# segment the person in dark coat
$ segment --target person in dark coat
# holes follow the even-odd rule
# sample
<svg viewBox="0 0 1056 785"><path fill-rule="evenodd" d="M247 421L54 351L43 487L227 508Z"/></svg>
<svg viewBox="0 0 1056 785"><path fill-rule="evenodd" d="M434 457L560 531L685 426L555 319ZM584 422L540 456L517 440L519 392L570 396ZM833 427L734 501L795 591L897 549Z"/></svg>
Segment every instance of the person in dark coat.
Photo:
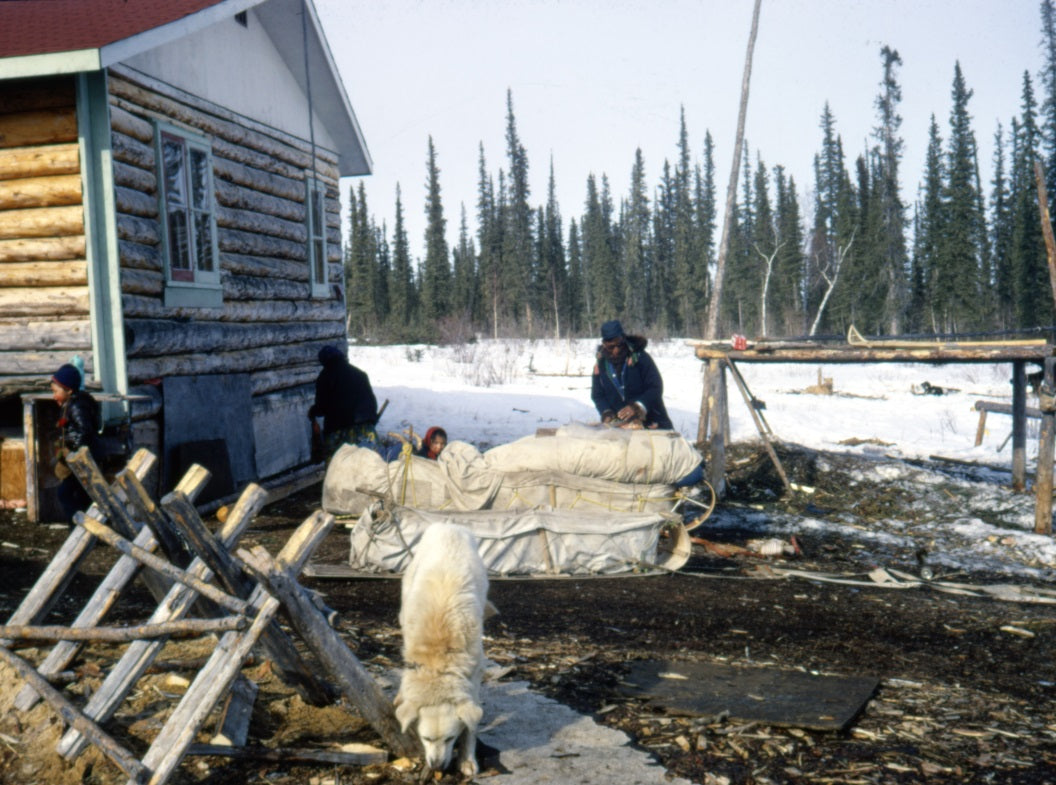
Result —
<svg viewBox="0 0 1056 785"><path fill-rule="evenodd" d="M326 345L318 352L318 359L323 368L316 380L315 403L308 409L308 418L312 421L313 430L319 428L316 419L320 417L324 420L321 431L327 456L331 455L344 443L357 444L374 447L378 441L375 427L378 416L376 398L367 374L360 369L350 364L345 354L334 345Z"/></svg>
<svg viewBox="0 0 1056 785"><path fill-rule="evenodd" d="M100 409L97 401L83 388L80 371L73 364L65 364L59 368L51 378L51 389L53 398L60 407L58 425L60 432L59 447L55 470L60 482L56 492L65 518L72 525L76 512L85 510L91 505L91 499L76 477L72 475L65 461L66 456L85 446L98 464L101 457L99 434L100 426Z"/></svg>
<svg viewBox="0 0 1056 785"><path fill-rule="evenodd" d="M602 342L598 349L593 374L591 397L604 423L615 423L623 427L639 427L669 429L674 428L663 403L663 381L655 362L645 350L647 339L641 336L625 335L621 324L617 319L603 323L601 332Z"/></svg>

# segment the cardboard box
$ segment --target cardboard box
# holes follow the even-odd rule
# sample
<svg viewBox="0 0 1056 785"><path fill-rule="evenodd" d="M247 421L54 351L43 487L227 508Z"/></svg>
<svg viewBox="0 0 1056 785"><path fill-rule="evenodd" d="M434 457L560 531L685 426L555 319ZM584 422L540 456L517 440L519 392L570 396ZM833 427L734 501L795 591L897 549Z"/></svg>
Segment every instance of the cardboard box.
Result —
<svg viewBox="0 0 1056 785"><path fill-rule="evenodd" d="M0 500L24 500L26 496L25 444L23 439L17 438L8 438L0 441Z"/></svg>

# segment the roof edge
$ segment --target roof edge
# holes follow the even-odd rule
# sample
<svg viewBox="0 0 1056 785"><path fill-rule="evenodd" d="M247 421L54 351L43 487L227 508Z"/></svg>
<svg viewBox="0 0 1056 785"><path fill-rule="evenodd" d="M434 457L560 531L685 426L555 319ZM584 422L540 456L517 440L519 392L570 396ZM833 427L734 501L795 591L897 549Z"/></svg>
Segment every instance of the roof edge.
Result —
<svg viewBox="0 0 1056 785"><path fill-rule="evenodd" d="M68 74L97 71L102 68L100 50L92 48L62 52L15 56L0 59L0 79L9 79Z"/></svg>

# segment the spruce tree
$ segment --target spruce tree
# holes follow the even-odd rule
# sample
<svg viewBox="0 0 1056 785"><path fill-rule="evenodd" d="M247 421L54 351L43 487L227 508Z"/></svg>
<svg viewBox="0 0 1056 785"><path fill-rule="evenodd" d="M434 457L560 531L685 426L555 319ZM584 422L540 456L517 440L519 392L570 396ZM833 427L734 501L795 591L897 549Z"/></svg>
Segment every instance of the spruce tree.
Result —
<svg viewBox="0 0 1056 785"><path fill-rule="evenodd" d="M1005 141L1002 127L999 122L994 136L993 173L990 196L990 238L993 266L993 289L995 297L995 326L1002 329L1008 329L1014 325L1013 308L1014 277L1011 265L1012 214L1006 170Z"/></svg>
<svg viewBox="0 0 1056 785"><path fill-rule="evenodd" d="M416 317L414 281L409 244L404 219L400 187L397 183L396 192L391 275L389 288L390 298L390 310L389 319L390 333L397 337L406 337L410 335L411 327Z"/></svg>
<svg viewBox="0 0 1056 785"><path fill-rule="evenodd" d="M588 316L591 310L588 303L589 288L586 284L582 258L579 227L576 220L572 219L569 224L568 243L568 273L569 301L568 328L569 334L579 334L592 323Z"/></svg>
<svg viewBox="0 0 1056 785"><path fill-rule="evenodd" d="M1034 170L1034 164L1039 155L1040 137L1037 121L1037 109L1030 74L1024 71L1023 79L1021 115L1019 119L1010 199L1013 207L1010 264L1013 276L1013 313L1016 326L1021 327L1048 325L1053 323L1053 302L1048 274L1047 257L1039 219L1040 214Z"/></svg>
<svg viewBox="0 0 1056 785"><path fill-rule="evenodd" d="M623 298L625 304L624 313L630 322L636 324L647 324L649 309L652 305L649 298L654 283L653 279L654 273L649 262L651 236L650 225L651 221L643 152L638 148L635 152L635 158L631 174L629 197L625 204L623 212L622 249L620 256L622 262Z"/></svg>
<svg viewBox="0 0 1056 785"><path fill-rule="evenodd" d="M876 100L878 124L873 133L877 141L873 196L876 219L875 234L871 245L878 258L888 328L893 335L901 332L908 297L906 277L907 270L906 229L905 209L900 196L899 170L904 143L899 134L902 119L897 110L903 96L897 77L897 68L903 64L897 51L885 45L881 50L883 73L881 91Z"/></svg>
<svg viewBox="0 0 1056 785"><path fill-rule="evenodd" d="M670 163L665 159L662 169L661 179L654 197L653 224L653 234L651 289L647 306L648 321L665 332L672 331L676 320L675 307L674 251L675 189Z"/></svg>
<svg viewBox="0 0 1056 785"><path fill-rule="evenodd" d="M973 92L967 87L959 62L956 62L951 93L950 136L947 154L947 177L944 190L945 229L938 251L931 286L931 295L942 331L952 333L976 328L981 320L983 290L981 277L983 269L985 232L984 216L981 212L981 195L977 192L978 168L976 146L968 105Z"/></svg>
<svg viewBox="0 0 1056 785"><path fill-rule="evenodd" d="M533 331L533 315L538 309L538 295L532 285L539 277L534 268L532 225L532 209L529 203L528 162L526 152L518 137L511 90L507 90L507 112L506 141L509 170L508 192L506 196L504 251L504 263L508 286L506 293L513 318L518 322L522 320L529 334Z"/></svg>
<svg viewBox="0 0 1056 785"><path fill-rule="evenodd" d="M696 244L698 250L697 311L694 322L687 326L692 333L693 329L702 336L705 332L707 318L706 307L711 294L711 272L715 264L715 236L717 212L714 155L714 144L709 130L705 135L703 169L699 166L695 168L695 198L696 216L695 220Z"/></svg>
<svg viewBox="0 0 1056 785"><path fill-rule="evenodd" d="M435 148L431 135L428 142L427 187L425 245L425 256L421 271L421 316L427 329L432 328L436 322L446 316L449 310L450 278L450 262L446 237L446 222L444 218Z"/></svg>
<svg viewBox="0 0 1056 785"><path fill-rule="evenodd" d="M591 309L588 314L591 324L618 317L622 308L621 296L622 292L612 240L611 213L611 202L604 190L599 191L596 178L593 174L588 175L586 209L583 222L582 247L583 264L590 292L589 302Z"/></svg>
<svg viewBox="0 0 1056 785"><path fill-rule="evenodd" d="M567 333L570 326L562 323L569 311L567 269L563 239L562 219L556 193L556 186L553 163L551 159L546 208L540 208L539 233L539 266L542 290L547 294L542 310L555 338L560 338L563 332Z"/></svg>
<svg viewBox="0 0 1056 785"><path fill-rule="evenodd" d="M693 321L695 313L700 306L697 276L699 267L695 233L691 159L684 111L684 107L680 114L680 123L678 147L679 156L674 175L674 193L673 278L675 302L676 306L674 328L682 332Z"/></svg>
<svg viewBox="0 0 1056 785"><path fill-rule="evenodd" d="M482 307L484 322L490 325L492 336L497 338L501 317L503 284L502 253L504 233L493 182L487 173L483 144L479 148L477 217L479 254L478 269L483 300Z"/></svg>
<svg viewBox="0 0 1056 785"><path fill-rule="evenodd" d="M943 192L946 170L942 152L943 143L936 117L931 115L928 144L926 151L925 168L915 223L915 241L911 277L912 281L911 312L914 316L910 324L912 330L935 332L939 330L939 318L935 309L937 304L931 297L934 279L939 262L939 253L947 220Z"/></svg>
<svg viewBox="0 0 1056 785"><path fill-rule="evenodd" d="M374 296L375 292L375 279L376 251L364 184L360 180L358 194L350 189L350 216L348 254L345 266L347 318L347 328L350 335L365 337L376 324Z"/></svg>
<svg viewBox="0 0 1056 785"><path fill-rule="evenodd" d="M479 301L478 284L476 270L476 253L473 241L469 231L466 207L461 204L458 246L452 252L451 312L456 317L463 332L467 333L471 330L477 316L476 312Z"/></svg>
<svg viewBox="0 0 1056 785"><path fill-rule="evenodd" d="M771 334L802 335L806 329L803 305L803 280L805 272L804 235L794 177L785 176L784 166L774 166L776 218L776 244L778 249L771 287L774 316L771 329Z"/></svg>

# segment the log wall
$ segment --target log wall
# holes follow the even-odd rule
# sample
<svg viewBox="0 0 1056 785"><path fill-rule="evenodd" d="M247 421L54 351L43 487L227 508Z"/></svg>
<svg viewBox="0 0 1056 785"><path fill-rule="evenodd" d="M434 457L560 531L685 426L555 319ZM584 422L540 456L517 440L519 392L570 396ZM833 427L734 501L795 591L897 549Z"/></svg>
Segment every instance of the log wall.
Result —
<svg viewBox="0 0 1056 785"><path fill-rule="evenodd" d="M74 354L81 354L92 366L87 267L77 126L75 83L73 77L0 81L0 397L45 387L50 373Z"/></svg>
<svg viewBox="0 0 1056 785"><path fill-rule="evenodd" d="M311 449L306 414L317 369L316 354L325 343L345 343L337 156L329 150L315 150L314 171L326 187L326 218L331 298L311 299L306 240L305 170L313 167L311 143L239 118L228 110L198 99L126 67L114 67L108 74L122 295L129 385L174 375L250 373L257 468L262 478L307 461ZM170 307L164 305L165 272L159 221L154 138L158 121L188 129L209 138L212 147L215 206L223 302L218 308Z"/></svg>

